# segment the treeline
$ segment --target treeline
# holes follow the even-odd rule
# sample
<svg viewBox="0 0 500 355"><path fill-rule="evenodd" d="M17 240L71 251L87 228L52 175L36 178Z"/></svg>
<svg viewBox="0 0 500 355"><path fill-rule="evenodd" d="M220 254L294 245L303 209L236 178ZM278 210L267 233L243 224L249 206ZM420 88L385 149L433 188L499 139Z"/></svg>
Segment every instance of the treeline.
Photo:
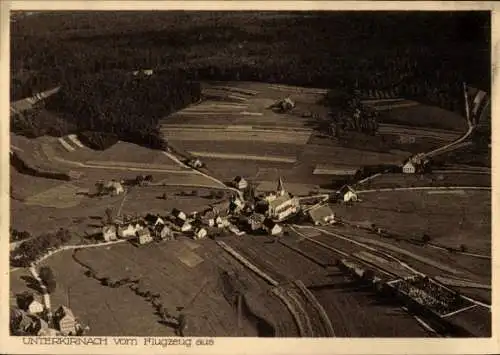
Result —
<svg viewBox="0 0 500 355"><path fill-rule="evenodd" d="M48 252L51 249L56 249L70 241L71 236L68 230L64 229L61 229L54 233L46 233L24 242L16 249L10 253L10 264L14 267L26 267Z"/></svg>

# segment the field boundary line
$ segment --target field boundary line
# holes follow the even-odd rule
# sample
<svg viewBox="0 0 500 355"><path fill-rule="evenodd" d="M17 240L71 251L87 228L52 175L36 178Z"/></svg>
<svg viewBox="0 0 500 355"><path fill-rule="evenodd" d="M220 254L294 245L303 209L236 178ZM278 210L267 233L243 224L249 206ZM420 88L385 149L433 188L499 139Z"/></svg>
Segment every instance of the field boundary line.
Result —
<svg viewBox="0 0 500 355"><path fill-rule="evenodd" d="M69 152L72 152L76 149L70 145L70 144L65 141L63 137L59 137L58 140L63 147Z"/></svg>
<svg viewBox="0 0 500 355"><path fill-rule="evenodd" d="M299 333L300 336L303 337L305 333L304 327L301 321L299 313L297 311L291 303L284 294L283 290L277 288L273 288L270 292L280 299L280 300L286 307L294 319L296 325L298 329Z"/></svg>
<svg viewBox="0 0 500 355"><path fill-rule="evenodd" d="M326 312L315 296L312 293L304 284L301 280L297 280L293 283L295 283L305 296L312 304L320 316L321 319L326 332L326 337L335 337L335 333L331 321Z"/></svg>
<svg viewBox="0 0 500 355"><path fill-rule="evenodd" d="M355 192L360 193L383 192L398 191L416 191L420 190L424 191L429 190L486 190L491 191L491 187L477 186L422 186L420 187L414 187L392 188L371 189L363 190L359 190Z"/></svg>
<svg viewBox="0 0 500 355"><path fill-rule="evenodd" d="M279 284L279 282L275 280L270 276L252 263L246 258L224 242L222 241L215 241L220 247L231 255L241 263L262 278L266 281L273 286L277 287Z"/></svg>
<svg viewBox="0 0 500 355"><path fill-rule="evenodd" d="M293 164L297 162L297 158L285 157L280 157L248 155L239 154L221 153L209 152L189 151L189 153L195 156L207 158L219 159L238 160L243 160L264 161L277 162L288 163Z"/></svg>
<svg viewBox="0 0 500 355"><path fill-rule="evenodd" d="M456 314L461 313L470 309L474 308L478 306L477 304L474 304L467 307L451 312L441 316L441 318L446 318Z"/></svg>

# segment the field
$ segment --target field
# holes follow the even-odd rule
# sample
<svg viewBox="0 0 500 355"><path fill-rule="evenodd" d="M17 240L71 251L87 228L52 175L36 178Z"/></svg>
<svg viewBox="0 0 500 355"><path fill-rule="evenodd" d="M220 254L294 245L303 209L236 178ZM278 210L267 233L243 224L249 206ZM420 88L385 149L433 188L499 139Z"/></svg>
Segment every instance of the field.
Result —
<svg viewBox="0 0 500 355"><path fill-rule="evenodd" d="M419 127L433 128L459 132L463 132L467 130L465 115L451 112L438 107L421 104L420 105L409 107L393 108L381 113L380 121L383 123L405 125Z"/></svg>
<svg viewBox="0 0 500 355"><path fill-rule="evenodd" d="M335 208L337 213L342 217L350 221L374 223L380 227L408 237L413 236L419 238L425 233L431 236L434 242L457 249L463 243L470 252L491 255L491 193L487 191L466 191L462 194L430 194L425 191L391 191L369 193L360 195L364 202L347 207L340 205Z"/></svg>
<svg viewBox="0 0 500 355"><path fill-rule="evenodd" d="M459 173L447 172L445 171L422 175L418 174L408 174L400 173L384 174L367 181L359 185L357 189L364 190L390 188L396 188L428 186L466 186L491 187L491 175L482 173Z"/></svg>

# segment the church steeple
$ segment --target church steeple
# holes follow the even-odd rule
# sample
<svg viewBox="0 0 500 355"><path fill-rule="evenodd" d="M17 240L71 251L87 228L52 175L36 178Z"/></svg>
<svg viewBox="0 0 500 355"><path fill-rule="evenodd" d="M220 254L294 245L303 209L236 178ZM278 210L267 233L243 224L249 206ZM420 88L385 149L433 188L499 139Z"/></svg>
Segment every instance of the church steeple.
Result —
<svg viewBox="0 0 500 355"><path fill-rule="evenodd" d="M285 192L283 181L281 177L279 177L277 188L277 195L282 196L286 193Z"/></svg>

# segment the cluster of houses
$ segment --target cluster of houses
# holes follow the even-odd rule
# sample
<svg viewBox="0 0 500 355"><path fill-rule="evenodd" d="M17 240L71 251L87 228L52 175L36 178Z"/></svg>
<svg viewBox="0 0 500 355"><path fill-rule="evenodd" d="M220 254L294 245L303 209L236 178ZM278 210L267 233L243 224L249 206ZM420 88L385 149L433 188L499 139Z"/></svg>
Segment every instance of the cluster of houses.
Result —
<svg viewBox="0 0 500 355"><path fill-rule="evenodd" d="M83 327L73 313L71 309L61 304L53 313L46 307L31 293L25 293L18 296L18 307L11 308L11 332L17 335L48 336L71 336L82 335L89 327Z"/></svg>
<svg viewBox="0 0 500 355"><path fill-rule="evenodd" d="M200 213L196 212L189 214L175 208L166 216L149 214L145 217L127 221L119 220L102 228L102 238L108 242L120 239L129 239L139 246L156 241L174 240L177 235L185 235L197 240L218 234L223 230L239 236L246 234L266 233L273 236L280 235L283 231L282 222L296 216L306 215L314 225L327 225L335 222L334 213L327 204L318 204L306 209L303 209L298 198L285 190L283 180L279 178L276 190L262 196L256 197L253 193L243 200L243 194L233 195L228 201L224 201L210 207ZM334 199L349 202L358 200L355 190L346 185L337 192ZM233 181L233 186L243 192L249 188L248 182L242 176L237 176Z"/></svg>

